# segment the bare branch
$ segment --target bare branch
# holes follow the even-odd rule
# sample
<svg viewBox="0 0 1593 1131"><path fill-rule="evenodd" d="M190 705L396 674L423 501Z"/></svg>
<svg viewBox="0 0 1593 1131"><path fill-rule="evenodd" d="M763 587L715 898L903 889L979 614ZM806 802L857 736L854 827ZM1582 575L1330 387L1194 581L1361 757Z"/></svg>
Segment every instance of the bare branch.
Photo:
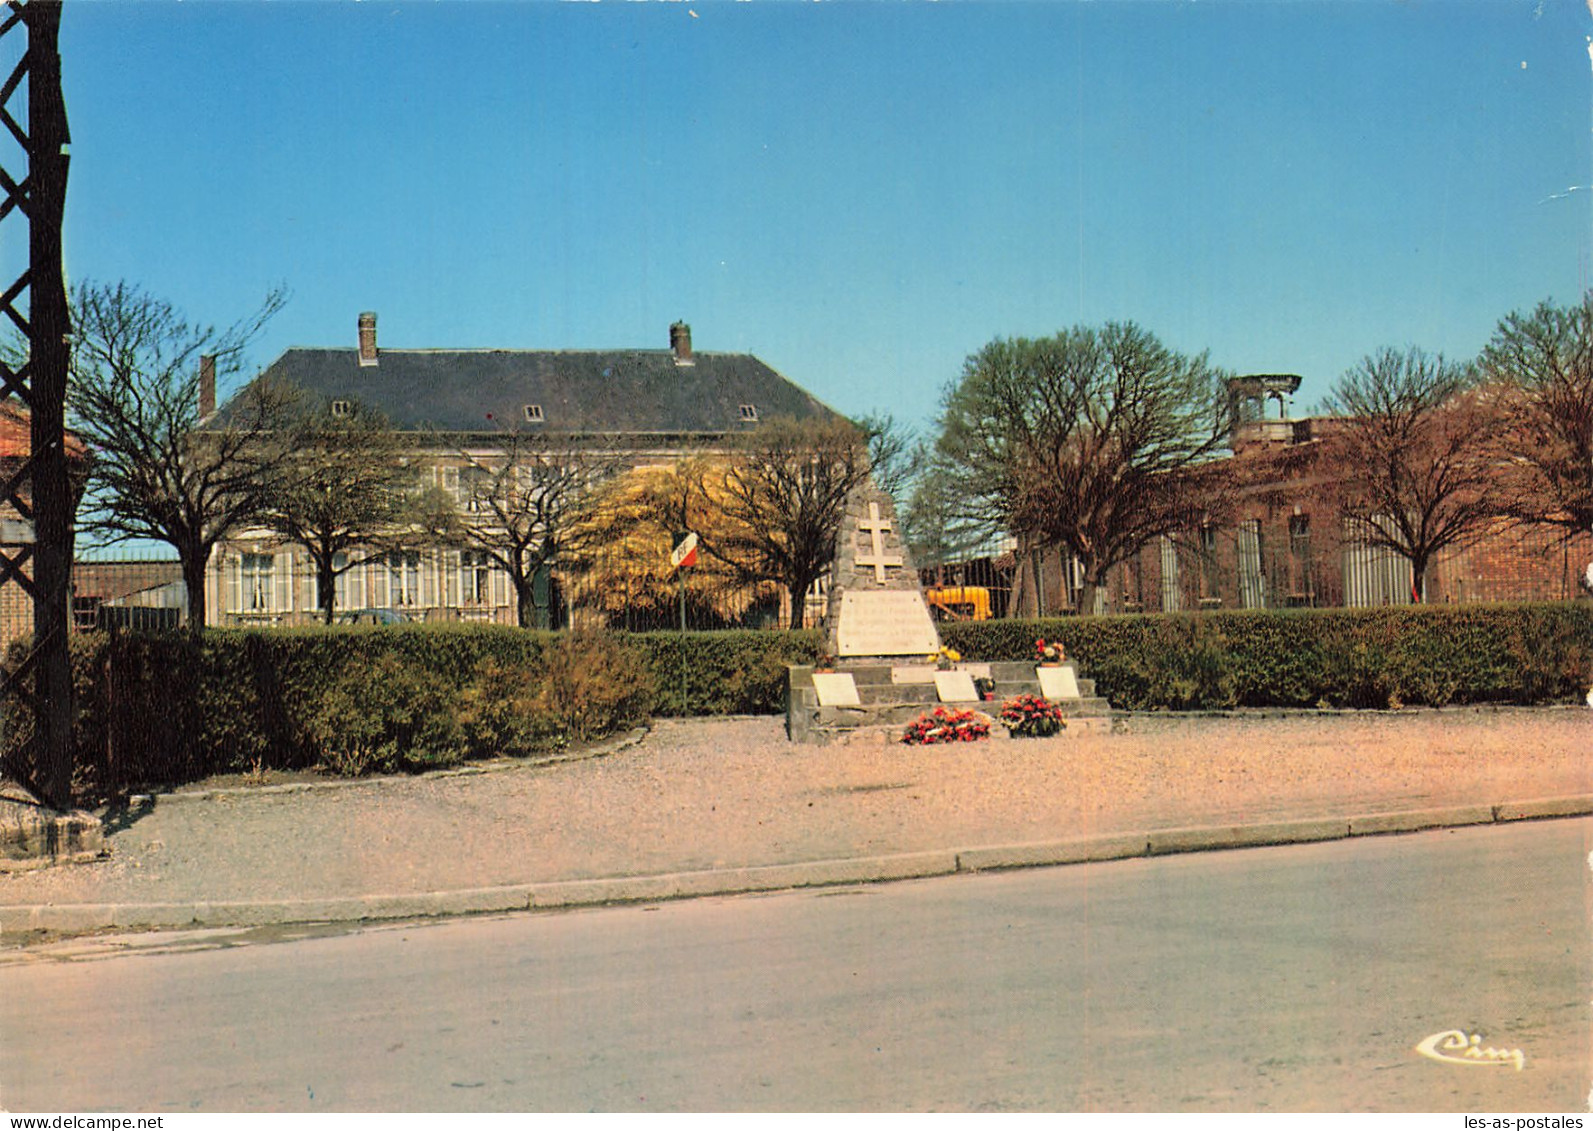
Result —
<svg viewBox="0 0 1593 1131"><path fill-rule="evenodd" d="M289 399L285 391L257 382L238 395L230 420L199 433L200 357L215 355L220 375L240 370L244 351L286 300L283 290L270 292L258 311L223 331L189 324L171 305L125 283L83 283L72 294L75 336L67 399L71 427L88 442L95 456L78 527L111 540L152 539L169 543L179 554L188 596L190 626L196 631L204 625L203 576L212 548L232 530L259 517L287 451L282 430Z"/></svg>

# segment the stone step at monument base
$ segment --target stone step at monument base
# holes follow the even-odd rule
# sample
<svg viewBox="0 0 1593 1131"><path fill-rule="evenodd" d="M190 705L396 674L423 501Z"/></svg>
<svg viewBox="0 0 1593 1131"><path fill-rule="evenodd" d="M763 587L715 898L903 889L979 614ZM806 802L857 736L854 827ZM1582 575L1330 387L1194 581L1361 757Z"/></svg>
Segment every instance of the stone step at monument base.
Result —
<svg viewBox="0 0 1593 1131"><path fill-rule="evenodd" d="M919 701L926 692L936 703L936 669L934 665L914 664L899 665L843 663L839 669L852 675L860 696L865 701ZM966 672L971 676L990 678L995 682L995 694L999 700L1023 693L1042 694L1036 665L1020 662L958 664L954 670ZM1073 672L1080 699L1095 698L1094 680L1078 678L1072 664L1062 666Z"/></svg>
<svg viewBox="0 0 1593 1131"><path fill-rule="evenodd" d="M1003 701L1019 694L1043 695L1039 676L1033 663L959 664L958 670L992 679L996 684L990 700L943 703L938 693L933 665L880 662L845 662L838 671L851 675L858 703L820 703L812 667L793 666L788 669L787 714L788 735L795 743L822 744L846 737L864 729L893 728L898 739L902 729L926 711L941 705L979 710L998 721L993 730L1000 734L999 713ZM1062 710L1068 731L1109 731L1113 725L1111 704L1095 694L1094 680L1076 679L1078 697L1051 699Z"/></svg>

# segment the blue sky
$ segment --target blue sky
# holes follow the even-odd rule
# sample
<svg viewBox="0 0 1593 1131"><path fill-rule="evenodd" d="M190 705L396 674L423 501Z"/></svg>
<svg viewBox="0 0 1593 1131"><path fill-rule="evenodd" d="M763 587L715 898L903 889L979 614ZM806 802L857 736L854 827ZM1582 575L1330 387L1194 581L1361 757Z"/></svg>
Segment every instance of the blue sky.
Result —
<svg viewBox="0 0 1593 1131"><path fill-rule="evenodd" d="M377 310L384 347L665 348L670 321L690 321L698 350L751 351L843 413L884 412L925 427L966 357L990 339L1132 318L1172 345L1239 372L1300 372L1306 379L1295 408L1308 409L1347 366L1384 344L1474 355L1502 315L1546 299L1573 302L1589 285L1593 219L1593 17L1576 0L999 3L573 3L455 0L443 3L69 0L62 23L63 74L74 142L65 239L70 277L134 281L204 321L231 322L280 281L293 296L254 351L257 368L289 345L353 345L358 312Z"/></svg>

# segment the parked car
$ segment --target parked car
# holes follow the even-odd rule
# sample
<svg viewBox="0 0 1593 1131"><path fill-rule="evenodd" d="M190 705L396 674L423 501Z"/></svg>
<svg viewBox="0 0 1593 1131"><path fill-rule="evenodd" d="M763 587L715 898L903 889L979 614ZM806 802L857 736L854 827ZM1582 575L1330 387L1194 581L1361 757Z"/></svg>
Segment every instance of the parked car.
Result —
<svg viewBox="0 0 1593 1131"><path fill-rule="evenodd" d="M339 615L339 623L349 625L395 625L409 623L411 618L395 610L385 608L357 609Z"/></svg>

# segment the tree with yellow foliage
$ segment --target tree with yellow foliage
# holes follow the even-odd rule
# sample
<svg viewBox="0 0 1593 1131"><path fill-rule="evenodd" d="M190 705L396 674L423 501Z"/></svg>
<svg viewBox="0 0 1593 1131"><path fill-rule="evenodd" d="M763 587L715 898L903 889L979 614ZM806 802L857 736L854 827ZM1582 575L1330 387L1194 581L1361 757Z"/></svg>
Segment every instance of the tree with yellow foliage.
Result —
<svg viewBox="0 0 1593 1131"><path fill-rule="evenodd" d="M572 589L572 603L579 608L598 611L610 626L642 628L675 624L681 581L670 560L673 536L678 531L722 531L728 521L705 482L711 482L700 457L675 466L638 468L609 482L594 513L592 536L585 540L592 548L567 579ZM745 572L706 552L687 573L686 590L689 623L700 626L724 626L744 623L750 611L768 604L777 591L770 582L747 582Z"/></svg>

